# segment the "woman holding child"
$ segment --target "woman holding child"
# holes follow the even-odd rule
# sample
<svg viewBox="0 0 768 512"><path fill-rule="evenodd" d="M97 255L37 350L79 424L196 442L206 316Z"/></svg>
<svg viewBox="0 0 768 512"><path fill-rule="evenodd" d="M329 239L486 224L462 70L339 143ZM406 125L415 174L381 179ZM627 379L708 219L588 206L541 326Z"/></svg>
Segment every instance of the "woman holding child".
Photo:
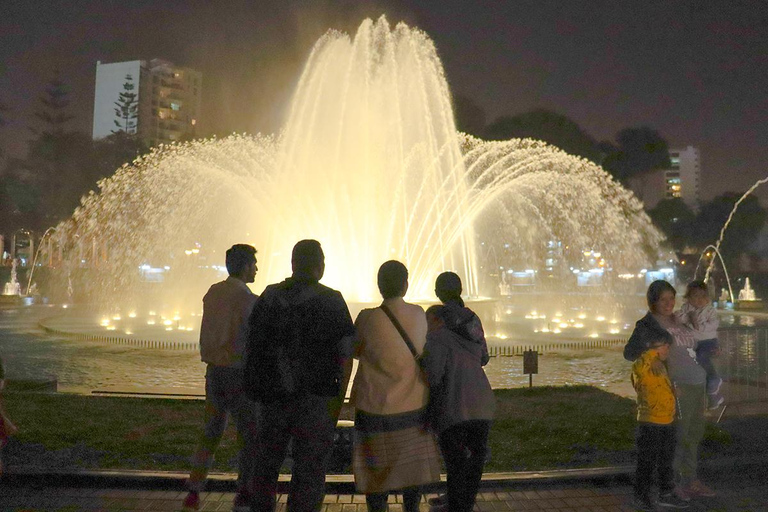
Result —
<svg viewBox="0 0 768 512"><path fill-rule="evenodd" d="M680 479L673 496L664 496L671 502L676 502L675 497L687 502L693 496L715 496L714 492L697 479L698 446L703 437L705 424L704 413L707 405L706 384L706 371L697 361L695 355L696 341L692 330L683 323L674 313L676 291L668 282L659 280L651 283L647 292L649 312L637 322L634 330L624 349L624 358L630 361L638 360L650 349L658 348L661 342L669 345L669 352L666 361L666 368L655 367L657 373L668 372L676 400L675 429L668 431L675 436L674 469ZM638 452L643 450L640 435L647 420L641 413L641 389L636 385L638 392L638 419L641 425L638 431ZM642 492L642 479L640 462L644 454L638 453L638 482L635 493ZM672 482L660 482L659 486L665 491ZM675 506L664 504L661 495L659 504L663 506Z"/></svg>

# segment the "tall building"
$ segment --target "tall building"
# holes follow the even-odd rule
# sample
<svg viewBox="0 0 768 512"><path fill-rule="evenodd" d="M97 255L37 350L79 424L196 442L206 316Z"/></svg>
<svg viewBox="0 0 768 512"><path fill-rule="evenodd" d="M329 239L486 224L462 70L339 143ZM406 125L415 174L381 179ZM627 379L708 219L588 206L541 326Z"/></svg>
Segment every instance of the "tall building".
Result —
<svg viewBox="0 0 768 512"><path fill-rule="evenodd" d="M669 169L665 171L666 192L664 197L668 198L677 197L682 198L686 205L694 211L698 210L700 203L700 162L699 149L689 146L684 149L670 149L669 153L671 165Z"/></svg>
<svg viewBox="0 0 768 512"><path fill-rule="evenodd" d="M700 203L700 166L699 149L689 146L684 149L670 149L669 152L671 165L669 169L659 169L646 172L631 178L628 183L629 187L645 205L646 209L653 209L662 199L681 198L692 211L698 211Z"/></svg>
<svg viewBox="0 0 768 512"><path fill-rule="evenodd" d="M93 139L100 139L126 127L115 111L120 95L125 89L125 83L132 84L138 108L134 125L128 128L128 132L135 133L149 145L172 142L195 136L197 124L199 123L202 85L202 74L192 69L175 66L170 62L159 59L154 59L148 62L141 60L103 64L97 61L96 75L93 126ZM121 123L119 128L114 121Z"/></svg>

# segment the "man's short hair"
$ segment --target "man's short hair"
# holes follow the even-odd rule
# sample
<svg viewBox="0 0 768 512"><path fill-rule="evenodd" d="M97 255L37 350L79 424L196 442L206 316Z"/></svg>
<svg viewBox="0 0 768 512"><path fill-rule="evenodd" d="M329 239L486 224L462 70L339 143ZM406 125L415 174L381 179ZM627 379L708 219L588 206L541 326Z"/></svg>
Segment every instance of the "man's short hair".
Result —
<svg viewBox="0 0 768 512"><path fill-rule="evenodd" d="M250 263L254 262L257 251L253 246L245 244L236 244L226 251L226 266L229 276L240 274Z"/></svg>
<svg viewBox="0 0 768 512"><path fill-rule="evenodd" d="M378 287L383 298L385 299L397 297L402 297L404 288L408 280L408 271L404 264L395 260L389 260L381 265L379 269L377 279Z"/></svg>
<svg viewBox="0 0 768 512"><path fill-rule="evenodd" d="M324 254L320 244L317 240L307 239L299 241L293 248L291 259L293 273L304 274L310 274L315 270L322 267L324 260Z"/></svg>

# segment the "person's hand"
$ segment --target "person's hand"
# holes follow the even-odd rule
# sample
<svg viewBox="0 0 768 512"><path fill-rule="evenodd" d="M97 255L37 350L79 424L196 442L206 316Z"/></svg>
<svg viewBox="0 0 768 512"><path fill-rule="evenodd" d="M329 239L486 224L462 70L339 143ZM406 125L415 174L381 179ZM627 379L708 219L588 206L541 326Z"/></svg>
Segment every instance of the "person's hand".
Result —
<svg viewBox="0 0 768 512"><path fill-rule="evenodd" d="M664 367L664 363L660 360L656 359L658 360L654 360L651 364L651 370L652 374L658 376L664 373L665 368Z"/></svg>

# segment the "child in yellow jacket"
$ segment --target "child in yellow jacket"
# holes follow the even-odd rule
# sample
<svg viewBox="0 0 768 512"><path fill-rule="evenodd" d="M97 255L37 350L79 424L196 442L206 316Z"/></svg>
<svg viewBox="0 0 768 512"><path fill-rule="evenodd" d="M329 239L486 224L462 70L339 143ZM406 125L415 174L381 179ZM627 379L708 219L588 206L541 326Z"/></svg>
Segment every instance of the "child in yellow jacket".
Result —
<svg viewBox="0 0 768 512"><path fill-rule="evenodd" d="M632 365L632 383L637 393L637 415L638 425L636 442L637 454L637 463L634 493L635 497L635 505L638 510L654 510L650 495L651 486L654 470L658 471L659 498L658 506L674 508L687 508L688 504L674 494L673 465L675 442L675 433L674 420L676 409L675 394L664 363L668 356L670 346L665 339L652 344Z"/></svg>

